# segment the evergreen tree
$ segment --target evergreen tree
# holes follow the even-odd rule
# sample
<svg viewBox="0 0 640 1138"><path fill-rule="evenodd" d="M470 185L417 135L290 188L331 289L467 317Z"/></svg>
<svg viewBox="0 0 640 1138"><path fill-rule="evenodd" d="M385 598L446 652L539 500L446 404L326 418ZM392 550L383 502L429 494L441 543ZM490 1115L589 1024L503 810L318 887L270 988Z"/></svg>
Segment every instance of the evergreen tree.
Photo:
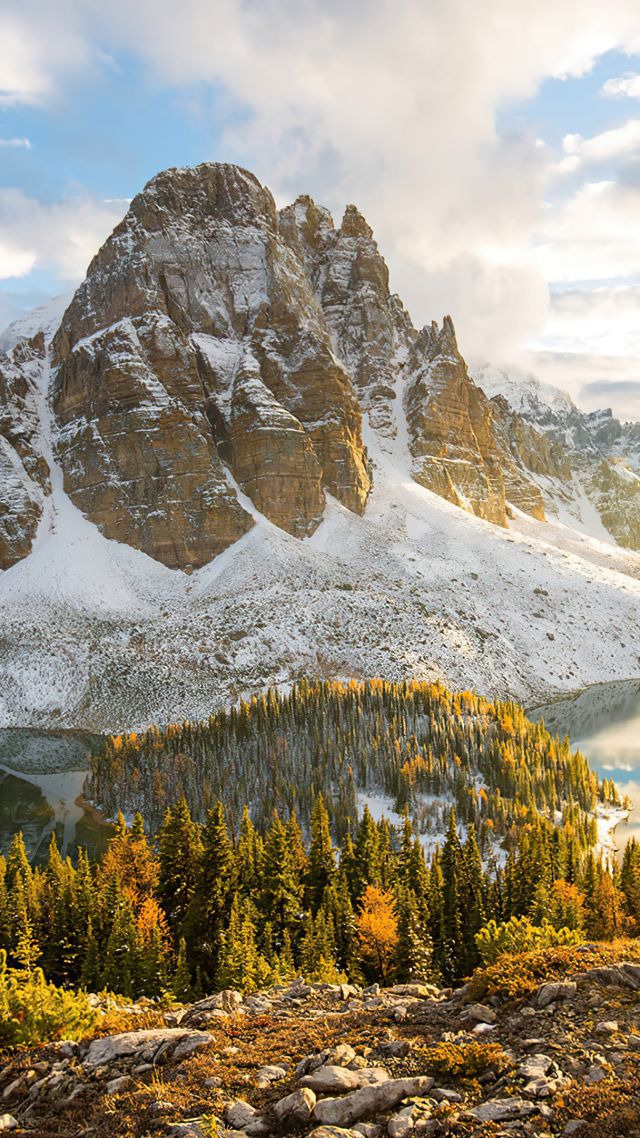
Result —
<svg viewBox="0 0 640 1138"><path fill-rule="evenodd" d="M461 901L466 891L466 869L462 847L458 836L455 810L452 806L450 813L446 836L442 853L443 898L443 945L442 956L444 977L449 980L457 979L461 974L464 957L464 939Z"/></svg>
<svg viewBox="0 0 640 1138"><path fill-rule="evenodd" d="M198 878L184 923L192 957L198 961L206 984L213 985L218 969L222 935L227 924L236 883L236 866L234 849L228 833L222 802L218 802L209 813L203 832Z"/></svg>
<svg viewBox="0 0 640 1138"><path fill-rule="evenodd" d="M202 851L202 843L199 826L193 821L186 800L183 795L173 807L168 808L158 837L160 864L160 871L158 892L161 903L176 938L180 937L180 932L199 880Z"/></svg>
<svg viewBox="0 0 640 1138"><path fill-rule="evenodd" d="M290 943L292 931L296 931L301 917L303 890L297 860L290 850L287 831L276 812L265 840L263 879L262 911L269 914L276 941L281 957L286 935Z"/></svg>
<svg viewBox="0 0 640 1138"><path fill-rule="evenodd" d="M327 892L331 887L336 875L336 865L330 829L329 818L322 795L320 793L315 799L311 815L311 839L309 851L308 869L306 876L306 899L308 905L315 914L323 903Z"/></svg>
<svg viewBox="0 0 640 1138"><path fill-rule="evenodd" d="M398 981L403 983L412 982L428 982L434 980L433 947L427 922L422 918L413 891L404 887L400 892L398 903L398 943L396 953L396 974Z"/></svg>

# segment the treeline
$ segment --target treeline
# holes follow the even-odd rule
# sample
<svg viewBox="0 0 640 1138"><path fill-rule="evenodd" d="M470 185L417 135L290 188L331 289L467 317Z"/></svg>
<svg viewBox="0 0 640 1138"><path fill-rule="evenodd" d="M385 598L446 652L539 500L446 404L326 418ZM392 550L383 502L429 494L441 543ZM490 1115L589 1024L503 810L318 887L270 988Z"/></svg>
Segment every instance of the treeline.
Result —
<svg viewBox="0 0 640 1138"><path fill-rule="evenodd" d="M628 844L622 867L606 867L584 846L571 816L558 825L541 816L513 828L505 864L488 870L483 864L473 822L461 829L451 808L443 843L428 862L407 812L400 827L374 820L366 808L359 823L336 847L322 795L313 802L307 841L294 812L285 819L275 813L266 827L258 830L245 808L237 829L228 825L222 803L215 803L203 824L193 819L185 798L168 808L155 840L150 842L139 814L128 827L121 814L106 853L93 865L81 850L76 864L61 858L53 837L46 865L33 869L20 834L0 861L0 942L11 962L29 970L38 964L48 978L63 986L154 996L170 990L179 998L190 998L229 986L251 991L302 974L310 980L451 981L468 975L479 961L477 933L488 927L492 944L508 935L491 925L527 916L533 924L602 939L640 932L640 845Z"/></svg>
<svg viewBox="0 0 640 1138"><path fill-rule="evenodd" d="M167 808L184 796L194 816L202 822L217 800L224 802L231 825L237 828L246 802L255 825L264 829L276 809L284 817L296 812L306 833L316 796L323 794L334 835L341 841L358 820L358 793L383 792L399 815L407 809L418 834L443 834L451 801L461 822L474 825L483 856L487 856L494 840L541 816L556 818L571 804L573 826L584 847L593 845L596 835L592 813L598 801L618 802L614 782L600 782L581 752L572 753L568 739L553 738L542 725L528 722L521 707L512 703L492 703L470 692L452 694L439 683L331 682L301 680L286 695L273 690L197 723L186 722L108 738L103 754L94 755L88 794L112 817L118 809L141 812L155 831Z"/></svg>

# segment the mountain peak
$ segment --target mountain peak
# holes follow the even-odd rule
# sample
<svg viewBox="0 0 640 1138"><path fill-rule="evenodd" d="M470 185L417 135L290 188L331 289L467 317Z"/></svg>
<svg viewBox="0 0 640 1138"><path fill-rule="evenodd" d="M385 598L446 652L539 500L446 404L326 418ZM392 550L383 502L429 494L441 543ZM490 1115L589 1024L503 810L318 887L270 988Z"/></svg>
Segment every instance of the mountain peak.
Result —
<svg viewBox="0 0 640 1138"><path fill-rule="evenodd" d="M354 204L348 204L345 209L340 229L340 232L343 236L373 238L373 231L360 211Z"/></svg>

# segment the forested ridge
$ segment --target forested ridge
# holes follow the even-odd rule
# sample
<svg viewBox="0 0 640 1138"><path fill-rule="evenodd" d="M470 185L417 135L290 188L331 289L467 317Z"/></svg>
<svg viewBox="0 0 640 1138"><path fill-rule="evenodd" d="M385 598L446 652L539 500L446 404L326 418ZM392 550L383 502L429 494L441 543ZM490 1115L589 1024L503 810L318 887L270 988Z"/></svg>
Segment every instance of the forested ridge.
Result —
<svg viewBox="0 0 640 1138"><path fill-rule="evenodd" d="M54 835L47 864L32 868L20 834L0 864L0 943L13 967L41 966L49 979L66 986L154 995L170 990L181 998L227 986L250 990L298 975L324 980L457 980L506 951L640 932L640 847L630 842L621 870L596 855L593 811L598 801L617 801L613 783L600 783L584 758L511 703L491 703L471 693L451 694L438 684L334 683L303 681L285 696L272 691L198 724L186 723L108 739L104 754L93 759L94 794L106 806L146 806L149 826L138 812L129 825L121 812L106 853L93 863L81 849L75 863L60 856ZM387 794L400 818L375 820L367 806L357 814L357 792L375 788ZM439 838L426 856L424 834L436 828Z"/></svg>
<svg viewBox="0 0 640 1138"><path fill-rule="evenodd" d="M400 815L406 807L418 832L443 834L452 801L462 823L474 823L484 853L492 836L505 837L511 828L543 814L551 819L568 811L585 845L596 840L592 814L598 801L617 801L614 783L600 782L583 755L571 751L569 741L553 738L541 724L529 723L522 708L511 702L492 703L470 692L450 693L440 683L370 681L366 683L301 680L285 695L274 689L196 723L186 722L108 738L104 752L93 757L89 795L112 817L117 810L140 811L154 830L161 822L165 809L184 795L193 814L202 821L217 799L224 801L230 821L236 826L246 803L257 826L266 824L275 809L285 815L295 810L306 829L315 797L322 793L335 835L341 839L358 817L357 791L384 793Z"/></svg>

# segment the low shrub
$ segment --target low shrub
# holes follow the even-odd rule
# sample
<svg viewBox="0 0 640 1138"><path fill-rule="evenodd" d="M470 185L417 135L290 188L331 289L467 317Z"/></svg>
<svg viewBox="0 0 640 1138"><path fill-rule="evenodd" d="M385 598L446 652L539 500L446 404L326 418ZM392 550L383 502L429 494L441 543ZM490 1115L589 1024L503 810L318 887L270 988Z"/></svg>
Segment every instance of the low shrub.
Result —
<svg viewBox="0 0 640 1138"><path fill-rule="evenodd" d="M11 968L7 966L6 952L0 949L0 1047L48 1042L63 1038L78 1039L88 1033L95 1024L96 1014L90 1004L86 994L64 990L47 981L39 968Z"/></svg>
<svg viewBox="0 0 640 1138"><path fill-rule="evenodd" d="M493 919L476 934L475 940L481 958L484 964L494 964L501 956L521 954L538 949L577 944L584 939L578 931L567 928L556 929L549 921L545 920L539 925L533 924L528 917L513 917L509 920L498 924Z"/></svg>
<svg viewBox="0 0 640 1138"><path fill-rule="evenodd" d="M585 943L539 949L518 955L505 954L492 964L476 970L470 980L468 990L471 1001L494 995L510 998L528 996L540 985L548 981L562 980L573 974L604 965L610 965L623 960L640 961L640 939L630 938L620 938L611 942Z"/></svg>
<svg viewBox="0 0 640 1138"><path fill-rule="evenodd" d="M421 1068L429 1074L438 1074L465 1083L474 1081L489 1071L498 1076L505 1074L514 1068L514 1062L498 1043L484 1043L474 1041L466 1044L461 1044L450 1042L440 1042L430 1047L414 1048L412 1057L419 1060Z"/></svg>

